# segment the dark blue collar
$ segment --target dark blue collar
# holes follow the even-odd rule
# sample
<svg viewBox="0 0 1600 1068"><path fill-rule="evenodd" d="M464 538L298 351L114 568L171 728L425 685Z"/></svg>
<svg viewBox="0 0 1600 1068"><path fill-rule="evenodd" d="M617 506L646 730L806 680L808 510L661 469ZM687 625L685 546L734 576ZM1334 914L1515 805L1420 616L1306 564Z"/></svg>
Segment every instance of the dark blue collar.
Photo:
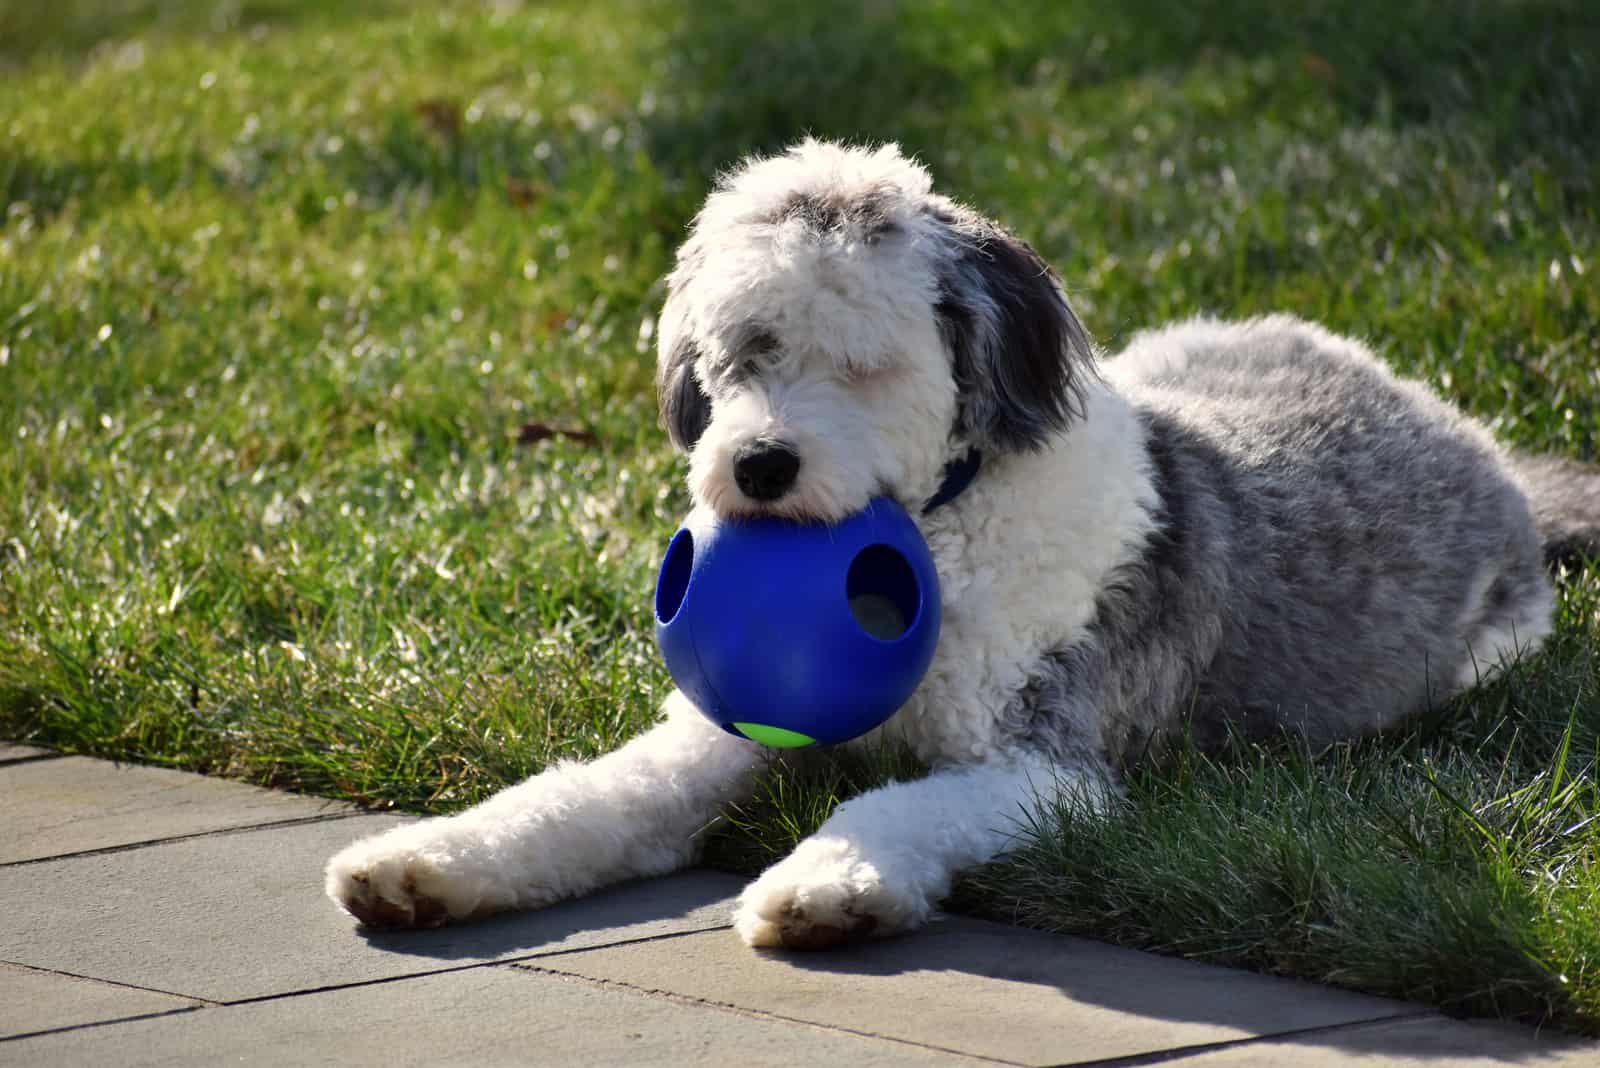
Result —
<svg viewBox="0 0 1600 1068"><path fill-rule="evenodd" d="M968 488L977 474L982 462L982 453L975 447L968 451L964 457L950 462L945 466L942 483L938 491L926 504L922 510L925 515L948 503Z"/></svg>

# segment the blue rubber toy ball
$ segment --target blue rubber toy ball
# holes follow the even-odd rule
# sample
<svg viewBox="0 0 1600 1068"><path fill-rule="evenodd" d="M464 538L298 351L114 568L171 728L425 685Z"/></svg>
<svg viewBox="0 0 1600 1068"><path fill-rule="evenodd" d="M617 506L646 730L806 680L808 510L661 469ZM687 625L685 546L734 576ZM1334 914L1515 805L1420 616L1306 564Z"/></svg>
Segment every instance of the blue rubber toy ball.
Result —
<svg viewBox="0 0 1600 1068"><path fill-rule="evenodd" d="M771 746L792 747L834 744L861 735L888 719L909 697L929 667L941 627L938 578L927 545L909 515L891 499L876 498L862 511L836 524L807 524L774 518L717 521L707 513L695 512L671 540L659 572L655 601L657 640L674 681L703 713L731 733Z"/></svg>

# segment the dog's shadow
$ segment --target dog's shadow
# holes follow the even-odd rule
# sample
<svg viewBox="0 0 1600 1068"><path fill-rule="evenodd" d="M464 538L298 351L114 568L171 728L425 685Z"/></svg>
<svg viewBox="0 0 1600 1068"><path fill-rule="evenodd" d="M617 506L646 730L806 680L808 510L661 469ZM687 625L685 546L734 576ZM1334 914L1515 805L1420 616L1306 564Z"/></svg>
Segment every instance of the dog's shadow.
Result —
<svg viewBox="0 0 1600 1068"><path fill-rule="evenodd" d="M510 961L649 938L729 928L733 899L746 881L737 877L708 871L690 871L667 878L634 881L537 911L503 914L478 921L428 930L385 930L362 927L356 931L375 951L447 961Z"/></svg>
<svg viewBox="0 0 1600 1068"><path fill-rule="evenodd" d="M948 987L952 973L977 980L950 995L953 1005L991 1002L993 1027L1028 1026L1040 1018L1037 1008L1029 1017L1021 1006L1043 995L1044 1013L1061 1028L1083 1027L1086 1048L1096 1036L1114 1035L1125 1047L1118 1053L1083 1050L1084 1058L1143 1063L1216 1051L1219 1065L1235 1063L1224 1050L1251 1064L1297 1064L1315 1061L1320 1051L1394 1058L1403 1062L1539 1064L1580 1049L1600 1059L1600 1045L1556 1032L1543 1032L1532 1042L1528 1030L1490 1022L1449 1020L1419 1005L1120 948L1082 938L1051 935L987 921L957 917L937 922L910 936L859 944L824 953L759 952L791 969L838 977L842 985L926 973L928 990ZM1153 1048L1130 1055L1124 1044L1148 1036ZM1163 1024L1199 1025L1162 1038ZM1058 997L1077 1004L1052 1013L1048 999ZM915 1011L926 1014L941 998L936 992Z"/></svg>

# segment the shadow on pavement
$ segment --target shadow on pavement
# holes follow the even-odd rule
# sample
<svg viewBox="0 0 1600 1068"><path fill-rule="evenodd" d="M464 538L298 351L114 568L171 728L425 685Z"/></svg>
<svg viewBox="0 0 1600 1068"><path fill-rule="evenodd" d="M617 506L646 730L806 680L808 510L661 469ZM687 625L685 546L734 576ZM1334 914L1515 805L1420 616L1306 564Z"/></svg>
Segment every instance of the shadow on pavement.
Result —
<svg viewBox="0 0 1600 1068"><path fill-rule="evenodd" d="M1427 1012L1425 1007L1298 982L1120 949L1083 939L1059 937L993 923L958 919L933 925L913 935L818 953L762 952L790 966L812 972L886 977L921 971L949 971L992 980L1055 988L1065 998L1137 1017L1221 1026L1248 1034L1279 1034L1283 1038L1246 1040L1246 1045L1262 1045L1260 1061L1224 1063L1295 1064L1323 1050L1454 1064L1467 1056L1528 1065L1571 1050L1591 1052L1600 1060L1600 1046L1572 1036L1480 1021L1461 1023Z"/></svg>
<svg viewBox="0 0 1600 1068"><path fill-rule="evenodd" d="M434 960L479 960L550 949L578 935L615 928L631 928L616 939L621 941L729 927L732 900L745 881L737 877L695 870L668 878L636 881L537 911L505 914L470 923L416 931L386 931L357 927L357 933L374 949L387 953ZM594 940L585 940L584 946L602 944Z"/></svg>

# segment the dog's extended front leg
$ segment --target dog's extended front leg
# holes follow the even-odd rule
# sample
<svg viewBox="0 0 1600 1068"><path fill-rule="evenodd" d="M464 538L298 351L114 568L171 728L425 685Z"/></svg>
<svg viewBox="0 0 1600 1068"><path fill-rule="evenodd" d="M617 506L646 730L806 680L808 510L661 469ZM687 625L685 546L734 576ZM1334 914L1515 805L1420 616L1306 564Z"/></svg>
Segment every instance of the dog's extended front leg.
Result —
<svg viewBox="0 0 1600 1068"><path fill-rule="evenodd" d="M955 874L991 859L1013 842L1021 821L1037 800L1071 792L1090 810L1103 810L1111 792L1107 773L1054 766L1044 760L1012 759L1007 761L950 768L912 782L890 784L843 803L816 833L744 890L736 909L735 926L747 945L821 950L852 939L894 934L920 927L950 890Z"/></svg>
<svg viewBox="0 0 1600 1068"><path fill-rule="evenodd" d="M770 751L728 735L701 716L681 693L674 692L665 703L666 720L614 752L586 764L563 763L503 791L469 811L405 826L356 842L333 857L326 869L327 895L368 926L425 927L498 911L541 907L628 878L661 874L688 865L697 854L697 835L723 804L743 795Z"/></svg>

